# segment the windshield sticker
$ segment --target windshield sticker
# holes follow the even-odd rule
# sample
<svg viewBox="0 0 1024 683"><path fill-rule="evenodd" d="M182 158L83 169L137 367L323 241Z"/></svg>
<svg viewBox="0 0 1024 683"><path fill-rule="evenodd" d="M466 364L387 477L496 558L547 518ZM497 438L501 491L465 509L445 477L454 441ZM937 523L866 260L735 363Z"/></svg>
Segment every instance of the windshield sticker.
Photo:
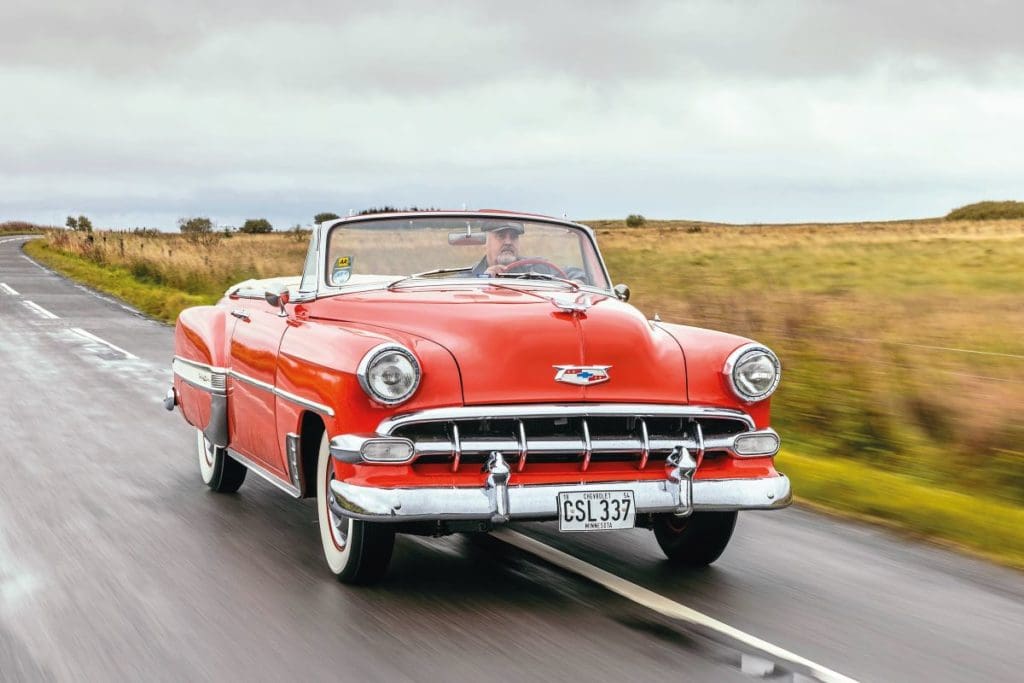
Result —
<svg viewBox="0 0 1024 683"><path fill-rule="evenodd" d="M350 256L339 256L336 260L332 270L332 282L336 285L342 285L350 279L352 272L352 266L354 258Z"/></svg>

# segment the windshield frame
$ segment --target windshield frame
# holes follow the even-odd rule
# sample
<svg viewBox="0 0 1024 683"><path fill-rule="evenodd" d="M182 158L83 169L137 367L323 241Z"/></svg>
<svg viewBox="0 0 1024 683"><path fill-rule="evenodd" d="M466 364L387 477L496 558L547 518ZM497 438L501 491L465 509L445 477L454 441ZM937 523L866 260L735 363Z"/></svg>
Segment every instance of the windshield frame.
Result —
<svg viewBox="0 0 1024 683"><path fill-rule="evenodd" d="M333 230L357 223L423 218L488 219L504 219L542 223L569 228L579 231L589 242L608 288L580 283L579 290L614 296L615 294L607 266L598 246L594 232L589 226L569 221L543 216L510 212L448 211L376 214L346 218L320 224L312 238L317 240L316 298L345 294L386 289L396 281L409 278L409 276L382 277L380 281L337 285L331 285L327 277L327 246L330 242L330 235ZM502 286L519 287L557 291L566 288L561 282L536 279L503 279L499 280ZM490 279L462 278L437 278L421 279L426 286L478 287L492 283Z"/></svg>

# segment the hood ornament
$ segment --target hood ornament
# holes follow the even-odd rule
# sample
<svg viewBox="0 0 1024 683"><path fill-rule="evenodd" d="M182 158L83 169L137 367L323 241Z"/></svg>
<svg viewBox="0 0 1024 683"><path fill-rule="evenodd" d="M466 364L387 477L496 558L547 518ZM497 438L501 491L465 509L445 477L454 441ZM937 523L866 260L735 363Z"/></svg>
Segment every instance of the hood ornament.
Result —
<svg viewBox="0 0 1024 683"><path fill-rule="evenodd" d="M550 300L560 311L574 313L581 313L586 311L596 303L589 294L581 294L575 295L570 293L568 294L560 294L552 296Z"/></svg>
<svg viewBox="0 0 1024 683"><path fill-rule="evenodd" d="M553 366L557 371L554 381L584 386L596 384L604 382L610 379L608 372L607 372L611 365L595 365L589 366L567 365L557 365Z"/></svg>

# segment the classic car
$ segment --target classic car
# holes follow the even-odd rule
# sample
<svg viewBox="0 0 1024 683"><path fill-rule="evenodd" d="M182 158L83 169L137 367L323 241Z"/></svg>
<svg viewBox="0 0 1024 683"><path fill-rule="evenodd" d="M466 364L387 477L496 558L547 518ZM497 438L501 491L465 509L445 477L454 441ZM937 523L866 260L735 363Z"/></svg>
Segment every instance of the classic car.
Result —
<svg viewBox="0 0 1024 683"><path fill-rule="evenodd" d="M164 400L195 428L195 447L203 482L216 492L235 492L250 471L296 498L315 498L323 551L330 570L343 582L370 582L386 572L397 533L429 535L484 532L513 521L557 521L561 532L591 532L641 527L650 528L669 559L683 566L704 566L716 560L729 543L739 510L777 509L791 503L790 481L773 467L780 440L770 425L770 397L780 383L780 362L770 349L740 336L648 319L630 303L626 285L613 286L591 228L565 220L512 212L464 211L376 214L326 222L314 228L301 276L247 281L230 288L217 305L188 308L178 318L174 334L173 383Z"/></svg>

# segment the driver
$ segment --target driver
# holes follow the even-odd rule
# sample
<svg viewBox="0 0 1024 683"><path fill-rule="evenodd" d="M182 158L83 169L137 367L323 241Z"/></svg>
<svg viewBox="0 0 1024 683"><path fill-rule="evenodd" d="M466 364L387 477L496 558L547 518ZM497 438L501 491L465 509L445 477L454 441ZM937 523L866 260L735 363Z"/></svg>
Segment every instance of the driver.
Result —
<svg viewBox="0 0 1024 683"><path fill-rule="evenodd" d="M502 272L509 265L519 260L519 240L525 229L521 223L520 222L487 223L483 229L486 233L486 243L484 257L473 267L472 274L478 277L493 276Z"/></svg>

